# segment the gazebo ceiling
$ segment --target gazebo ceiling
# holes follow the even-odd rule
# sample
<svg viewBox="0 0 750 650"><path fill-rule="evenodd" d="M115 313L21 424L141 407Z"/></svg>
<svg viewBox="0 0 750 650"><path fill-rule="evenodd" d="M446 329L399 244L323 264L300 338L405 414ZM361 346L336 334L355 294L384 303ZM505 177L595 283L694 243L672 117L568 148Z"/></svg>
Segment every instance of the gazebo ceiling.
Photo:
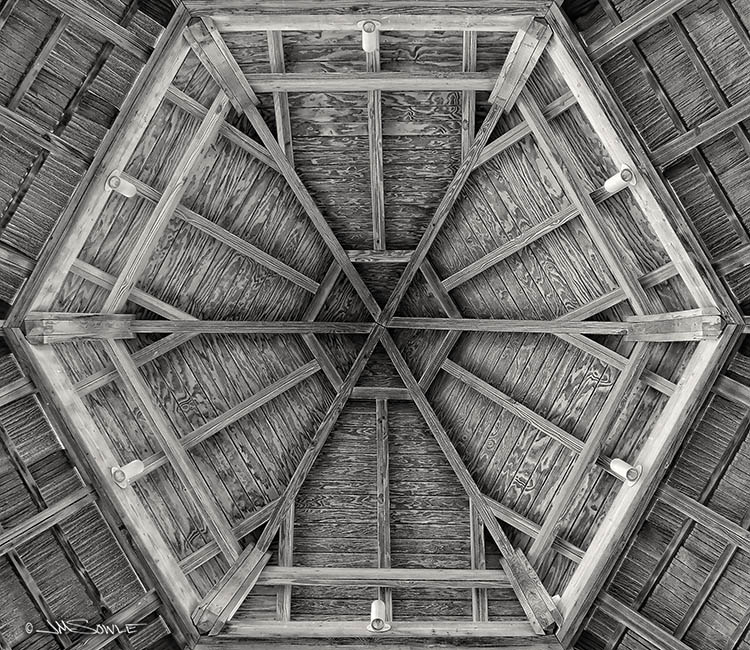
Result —
<svg viewBox="0 0 750 650"><path fill-rule="evenodd" d="M455 3L449 8L381 2L365 5L225 1L181 4L149 59L58 233L5 322L11 348L27 362L76 455L125 526L183 636L207 649L240 642L317 643L316 639L441 639L547 649L570 643L665 471L715 374L739 335L741 320L672 198L556 6L541 2ZM381 636L365 630L371 600L381 599L392 628ZM362 51L361 20L379 27L374 52ZM611 184L624 168L636 182Z"/></svg>

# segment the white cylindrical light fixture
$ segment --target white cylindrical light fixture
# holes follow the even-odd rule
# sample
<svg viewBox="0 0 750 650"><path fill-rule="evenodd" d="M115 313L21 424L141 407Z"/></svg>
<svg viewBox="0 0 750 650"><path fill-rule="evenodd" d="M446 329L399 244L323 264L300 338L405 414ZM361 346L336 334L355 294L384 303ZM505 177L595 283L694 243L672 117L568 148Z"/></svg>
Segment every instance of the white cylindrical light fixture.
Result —
<svg viewBox="0 0 750 650"><path fill-rule="evenodd" d="M134 197L137 193L137 189L135 185L121 177L120 172L116 170L109 175L106 182L106 189L110 191L114 191L128 198Z"/></svg>
<svg viewBox="0 0 750 650"><path fill-rule="evenodd" d="M365 20L358 23L357 24L362 34L362 47L364 51L370 53L374 52L378 49L379 39L379 32L380 22L373 20Z"/></svg>
<svg viewBox="0 0 750 650"><path fill-rule="evenodd" d="M610 468L614 474L629 485L632 485L637 482L641 475L642 471L642 466L633 466L623 460L618 458L613 458L610 463Z"/></svg>
<svg viewBox="0 0 750 650"><path fill-rule="evenodd" d="M369 632L376 632L380 633L389 631L391 627L386 620L386 606L383 600L374 600L371 605L371 612L370 623L367 628Z"/></svg>
<svg viewBox="0 0 750 650"><path fill-rule="evenodd" d="M618 173L617 173L605 181L604 186L605 190L611 194L616 193L629 186L635 186L637 182L636 176L633 170L626 165L622 165Z"/></svg>
<svg viewBox="0 0 750 650"><path fill-rule="evenodd" d="M145 468L143 461L137 459L123 466L110 468L113 479L118 486L124 489L130 485L130 482L142 474Z"/></svg>

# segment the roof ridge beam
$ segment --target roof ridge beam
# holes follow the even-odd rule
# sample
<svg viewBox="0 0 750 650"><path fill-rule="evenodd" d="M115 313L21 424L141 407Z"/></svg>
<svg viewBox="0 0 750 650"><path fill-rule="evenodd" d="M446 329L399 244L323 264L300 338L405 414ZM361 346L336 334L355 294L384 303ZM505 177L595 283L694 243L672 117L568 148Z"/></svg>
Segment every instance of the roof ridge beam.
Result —
<svg viewBox="0 0 750 650"><path fill-rule="evenodd" d="M195 20L185 31L185 36L199 59L207 68L215 80L228 96L239 113L245 115L278 166L280 172L299 201L332 255L355 289L367 309L376 321L380 316L380 307L350 260L319 209L267 125L256 105L258 101L254 91L232 56L222 38L209 19Z"/></svg>

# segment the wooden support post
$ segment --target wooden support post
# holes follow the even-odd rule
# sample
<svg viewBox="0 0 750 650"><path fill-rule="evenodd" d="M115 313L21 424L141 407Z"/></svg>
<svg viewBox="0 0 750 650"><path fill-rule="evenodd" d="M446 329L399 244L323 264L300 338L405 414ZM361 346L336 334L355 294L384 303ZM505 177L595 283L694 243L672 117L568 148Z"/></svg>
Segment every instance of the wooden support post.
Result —
<svg viewBox="0 0 750 650"><path fill-rule="evenodd" d="M368 120L369 160L373 234L373 248L377 251L386 250L383 168L383 139L381 90L371 90L367 92L368 101L367 108ZM375 51L366 53L366 68L368 73L380 73L379 30L376 30L375 35L378 41Z"/></svg>
<svg viewBox="0 0 750 650"><path fill-rule="evenodd" d="M107 178L113 169L124 169L160 104L174 76L184 60L190 48L181 36L188 17L183 9L178 8L172 20L160 38L153 55L138 78L131 92L126 99L114 124L105 138L88 173L81 182L58 223L37 265L27 283L24 291L14 305L9 318L10 326L18 327L29 309L46 310L50 308L65 279L67 273L80 251L109 197L103 190Z"/></svg>
<svg viewBox="0 0 750 650"><path fill-rule="evenodd" d="M645 343L637 343L629 361L613 386L595 420L579 454L573 463L545 516L544 522L528 553L529 560L533 565L537 565L556 537L565 512L582 484L585 477L598 459L615 420L620 413L625 400L637 383L648 360L648 349Z"/></svg>
<svg viewBox="0 0 750 650"><path fill-rule="evenodd" d="M390 514L389 467L389 444L388 403L387 399L376 399L376 451L377 465L376 469L377 491L377 535L378 569L389 569L391 565ZM379 599L385 603L386 609L386 621L391 621L393 617L392 610L392 591L390 587L380 586L378 594Z"/></svg>
<svg viewBox="0 0 750 650"><path fill-rule="evenodd" d="M387 330L383 331L382 344L394 366L411 394L416 405L469 498L474 503L478 515L497 545L504 559L503 567L520 602L532 626L539 635L544 634L562 621L557 608L533 569L528 563L523 553L513 548L501 527L489 508L482 494L442 426L433 409Z"/></svg>
<svg viewBox="0 0 750 650"><path fill-rule="evenodd" d="M375 325L353 364L347 376L312 438L310 445L303 456L255 547L247 547L219 582L208 592L194 612L193 619L200 630L216 635L233 615L256 583L261 572L270 557L268 550L287 510L294 500L326 441L384 331L381 327Z"/></svg>
<svg viewBox="0 0 750 650"><path fill-rule="evenodd" d="M287 159L293 166L294 162L288 97L285 92L274 92L273 99L278 142L284 151ZM269 59L272 73L285 73L285 67L282 31L268 31L268 40Z"/></svg>
<svg viewBox="0 0 750 650"><path fill-rule="evenodd" d="M294 523L294 517L295 505L293 501L281 521L279 529L278 560L279 567L291 567L293 563ZM283 585L278 588L277 596L276 619L280 621L290 621L291 617L291 605L292 585Z"/></svg>
<svg viewBox="0 0 750 650"><path fill-rule="evenodd" d="M205 19L193 23L186 32L186 36L199 59L207 68L221 88L226 92L235 107L240 113L245 115L276 163L291 189L305 210L316 229L372 316L377 320L380 315L380 308L364 282L356 270L322 214L310 195L265 122L257 107L257 97L210 19Z"/></svg>
<svg viewBox="0 0 750 650"><path fill-rule="evenodd" d="M19 332L13 330L5 336L11 335L14 349L31 367L50 405L60 417L68 429L76 433L76 441L88 461L99 492L107 495L135 544L143 554L162 594L166 595L183 632L190 637L198 637L190 619L190 611L196 606L199 596L180 568L176 558L159 531L158 527L144 508L133 487L119 488L112 479L110 468L121 465L110 447L107 438L99 429L81 400L76 394L57 355L51 346L35 347L28 344Z"/></svg>
<svg viewBox="0 0 750 650"><path fill-rule="evenodd" d="M565 618L558 635L564 645L571 644L582 621L612 567L612 559L618 556L633 531L634 524L645 510L681 439L686 425L698 410L725 358L731 349L738 332L736 326L728 326L719 339L699 342L673 394L667 403L633 464L642 466L642 475L634 486L622 485L590 544L583 559L564 591L559 606Z"/></svg>
<svg viewBox="0 0 750 650"><path fill-rule="evenodd" d="M476 92L469 90L463 90L462 95L461 149L463 158L467 157L474 137L474 133L476 129ZM473 31L463 31L463 40L462 70L464 72L476 72L477 42L477 34Z"/></svg>
<svg viewBox="0 0 750 650"><path fill-rule="evenodd" d="M148 386L133 362L127 349L122 341L104 341L104 346L124 385L125 392L138 408L166 455L188 494L202 514L207 527L228 561L235 561L242 549L233 534L227 518L214 500L213 491L182 446L172 427L153 400Z"/></svg>
<svg viewBox="0 0 750 650"><path fill-rule="evenodd" d="M101 310L107 313L119 312L127 301L130 293L180 202L187 187L187 183L196 165L203 157L216 138L220 126L229 109L230 103L225 93L221 90L214 100L205 118L180 158L169 180L159 201L139 234L123 267Z"/></svg>
<svg viewBox="0 0 750 650"><path fill-rule="evenodd" d="M484 535L484 525L473 501L470 501L470 515L471 557L471 569L482 570L486 568L485 544ZM488 621L488 593L486 588L473 587L472 592L472 617L475 622L481 622Z"/></svg>

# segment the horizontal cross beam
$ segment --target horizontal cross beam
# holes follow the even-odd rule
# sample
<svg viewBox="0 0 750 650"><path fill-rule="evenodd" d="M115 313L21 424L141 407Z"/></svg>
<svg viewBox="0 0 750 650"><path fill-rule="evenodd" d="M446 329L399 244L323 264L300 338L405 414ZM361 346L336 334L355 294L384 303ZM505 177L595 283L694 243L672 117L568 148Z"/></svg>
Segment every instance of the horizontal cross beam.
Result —
<svg viewBox="0 0 750 650"><path fill-rule="evenodd" d="M471 73L435 71L427 73L363 72L288 73L252 73L245 75L255 93L287 92L364 92L377 90L391 92L467 90L482 91L492 91L498 74L491 72L477 72Z"/></svg>

